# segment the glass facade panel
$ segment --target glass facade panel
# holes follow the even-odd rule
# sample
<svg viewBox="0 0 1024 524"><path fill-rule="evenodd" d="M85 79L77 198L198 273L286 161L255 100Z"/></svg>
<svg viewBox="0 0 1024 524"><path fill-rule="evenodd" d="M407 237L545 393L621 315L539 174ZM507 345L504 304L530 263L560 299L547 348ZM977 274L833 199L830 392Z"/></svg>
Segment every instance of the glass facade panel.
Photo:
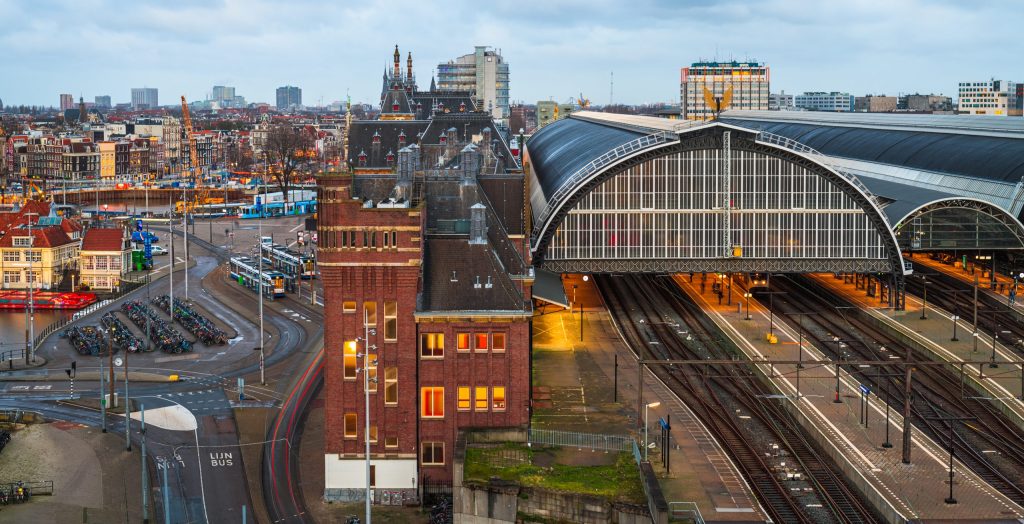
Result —
<svg viewBox="0 0 1024 524"><path fill-rule="evenodd" d="M603 182L578 202L564 217L546 251L546 260L613 259L700 259L730 256L738 246L744 258L805 258L885 259L885 245L864 210L833 183L803 167L783 159L749 151L732 150L729 199L724 199L721 150L700 150L669 154L633 167ZM725 216L729 215L729 245L723 246Z"/></svg>
<svg viewBox="0 0 1024 524"><path fill-rule="evenodd" d="M1007 216L1002 221L979 209L964 207L947 207L924 212L897 227L896 235L898 243L902 249L921 250L981 249L1017 249L1024 248L1020 239L1014 232L1006 223L1012 224L1011 217Z"/></svg>

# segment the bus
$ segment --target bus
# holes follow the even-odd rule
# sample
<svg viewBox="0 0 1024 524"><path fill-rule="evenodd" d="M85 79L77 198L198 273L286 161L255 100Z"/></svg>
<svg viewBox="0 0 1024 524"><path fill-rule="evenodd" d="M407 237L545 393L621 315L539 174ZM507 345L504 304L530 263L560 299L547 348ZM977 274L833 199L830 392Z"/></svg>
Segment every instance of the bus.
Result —
<svg viewBox="0 0 1024 524"><path fill-rule="evenodd" d="M282 272L291 277L306 280L315 279L315 266L314 257L300 253L280 244L261 242L261 250L265 260L269 260L270 264L273 268Z"/></svg>
<svg viewBox="0 0 1024 524"><path fill-rule="evenodd" d="M230 277L240 284L254 291L259 289L259 273L258 262L248 257L231 257L229 263ZM263 295L271 299L284 297L286 289L286 280L290 277L271 268L266 268L262 271L263 283Z"/></svg>

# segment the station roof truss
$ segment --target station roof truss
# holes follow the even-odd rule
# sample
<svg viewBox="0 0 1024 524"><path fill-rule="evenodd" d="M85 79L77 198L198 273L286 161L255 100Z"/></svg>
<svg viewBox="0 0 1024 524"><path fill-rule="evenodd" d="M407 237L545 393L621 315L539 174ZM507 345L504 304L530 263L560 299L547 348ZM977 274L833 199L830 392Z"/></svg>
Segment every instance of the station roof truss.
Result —
<svg viewBox="0 0 1024 524"><path fill-rule="evenodd" d="M898 242L902 248L916 251L981 250L1024 250L1024 227L1019 220L998 206L977 199L967 198L945 198L919 206L896 223L895 230Z"/></svg>
<svg viewBox="0 0 1024 524"><path fill-rule="evenodd" d="M530 166L530 198L534 260L543 268L558 272L733 272L862 272L891 273L898 279L907 271L882 205L856 177L831 167L819 152L784 137L721 122L679 122L654 118L581 112L547 126L532 137L525 149Z"/></svg>

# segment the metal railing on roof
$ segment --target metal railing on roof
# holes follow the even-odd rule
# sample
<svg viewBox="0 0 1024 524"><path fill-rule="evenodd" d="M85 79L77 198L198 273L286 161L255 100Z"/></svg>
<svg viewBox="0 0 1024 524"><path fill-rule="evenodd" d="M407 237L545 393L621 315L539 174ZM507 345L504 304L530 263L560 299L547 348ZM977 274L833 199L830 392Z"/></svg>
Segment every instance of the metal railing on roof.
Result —
<svg viewBox="0 0 1024 524"><path fill-rule="evenodd" d="M877 197L873 195L867 187L854 175L840 168L832 163L828 156L804 144L790 138L768 132L763 130L759 130L756 140L765 143L781 147L813 158L817 161L829 167L838 173L845 179L865 194L875 206L881 209L881 203Z"/></svg>
<svg viewBox="0 0 1024 524"><path fill-rule="evenodd" d="M554 212L556 208L551 205L560 201L570 193L575 190L577 185L596 172L615 161L629 155L667 142L679 138L676 134L668 132L661 132L644 136L618 146L596 158L580 168L569 177L548 200L548 206L541 218L537 223L543 226Z"/></svg>

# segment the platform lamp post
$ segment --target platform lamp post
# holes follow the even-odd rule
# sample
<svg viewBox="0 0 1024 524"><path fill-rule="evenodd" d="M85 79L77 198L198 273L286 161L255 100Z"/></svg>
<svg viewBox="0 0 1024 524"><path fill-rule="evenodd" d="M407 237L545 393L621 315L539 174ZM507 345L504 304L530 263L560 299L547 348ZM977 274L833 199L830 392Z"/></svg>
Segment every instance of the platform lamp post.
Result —
<svg viewBox="0 0 1024 524"><path fill-rule="evenodd" d="M648 460L648 448L649 444L648 439L649 428L648 421L648 412L649 408L656 407L660 406L661 402L659 401L656 401L645 404L644 415L644 461L647 462Z"/></svg>
<svg viewBox="0 0 1024 524"><path fill-rule="evenodd" d="M369 344L369 336L376 336L376 328L371 328L368 322L368 313L364 306L364 336L356 338L354 343L363 342L364 348L364 354L356 354L357 358L363 357L363 366L362 370L364 378L363 384L364 388L365 413L364 417L365 421L364 430L365 456L366 492L365 507L365 520L366 524L371 524L371 468L370 431L370 393L368 387L370 382L369 371L371 364L378 365L375 356L371 356L370 351L376 351L378 346ZM372 380L376 381L376 377Z"/></svg>
<svg viewBox="0 0 1024 524"><path fill-rule="evenodd" d="M927 319L926 311L927 309L927 288L929 283L927 279L927 275L921 275L921 281L923 286L922 305L921 314L920 319L923 320Z"/></svg>
<svg viewBox="0 0 1024 524"><path fill-rule="evenodd" d="M743 293L743 295L745 299L745 320L751 320L751 318L749 312L749 302L752 295L753 294L748 291Z"/></svg>
<svg viewBox="0 0 1024 524"><path fill-rule="evenodd" d="M580 341L583 341L584 317L584 312L582 304L580 304ZM589 275L583 275L582 278L583 282L589 282ZM575 290L576 286L574 284L574 302L575 300Z"/></svg>
<svg viewBox="0 0 1024 524"><path fill-rule="evenodd" d="M32 230L33 223L31 218L35 217L38 219L39 214L34 212L30 212L23 214L28 220L29 249L27 251L29 267L28 274L29 302L26 314L28 317L28 322L26 328L26 349L25 353L26 365L30 362L35 364L34 323L34 288L36 284L36 277L33 268L34 252L34 238Z"/></svg>
<svg viewBox="0 0 1024 524"><path fill-rule="evenodd" d="M833 402L837 404L842 402L840 398L840 382L841 368L839 363L842 353L841 348L842 340L838 337L833 336L833 340L836 344L836 354L835 373L836 377L835 394Z"/></svg>

